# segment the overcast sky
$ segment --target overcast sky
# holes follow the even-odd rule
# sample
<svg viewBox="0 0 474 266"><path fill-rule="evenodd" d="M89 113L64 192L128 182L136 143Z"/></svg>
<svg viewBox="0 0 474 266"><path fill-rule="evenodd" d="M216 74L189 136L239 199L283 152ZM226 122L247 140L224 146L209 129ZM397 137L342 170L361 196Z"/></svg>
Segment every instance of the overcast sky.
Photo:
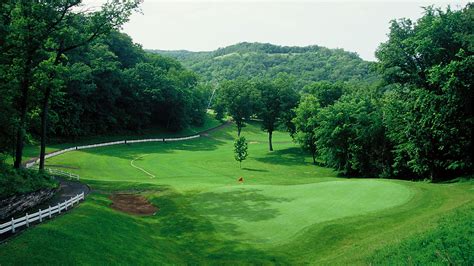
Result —
<svg viewBox="0 0 474 266"><path fill-rule="evenodd" d="M151 49L206 51L245 41L250 42L265 42L282 45L290 45L303 46L314 44L331 48L342 48L349 51L357 52L364 60L375 60L374 53L379 44L387 39L389 23L391 19L404 17L414 19L420 18L423 11L422 6L434 5L445 7L449 4L453 7L463 7L468 1L346 1L245 1L179 1L145 0L141 7L143 14L134 14L128 23L124 26L123 31L130 35L134 41L141 44L144 48Z"/></svg>

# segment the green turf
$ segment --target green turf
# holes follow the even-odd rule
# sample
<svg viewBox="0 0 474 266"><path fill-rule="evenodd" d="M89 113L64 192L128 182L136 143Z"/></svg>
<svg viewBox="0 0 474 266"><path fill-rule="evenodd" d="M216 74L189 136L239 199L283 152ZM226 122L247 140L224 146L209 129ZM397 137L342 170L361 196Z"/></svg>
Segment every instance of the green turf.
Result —
<svg viewBox="0 0 474 266"><path fill-rule="evenodd" d="M201 214L214 223L223 236L245 242L261 244L278 244L289 241L293 237L297 236L299 231L314 224L346 217L361 215L399 205L409 200L411 196L411 192L406 186L377 180L361 180L359 181L336 181L299 185L248 185L242 186L238 185L223 187L200 193L194 197L192 206ZM234 224L233 230L228 230L228 224Z"/></svg>
<svg viewBox="0 0 474 266"><path fill-rule="evenodd" d="M129 132L120 134L118 133L107 135L90 136L78 138L74 141L68 140L55 140L46 147L46 153L50 153L59 150L76 146L83 145L114 141L150 138L173 137L179 137L192 135L205 130L217 127L222 123L214 118L214 114L208 113L205 118L204 123L200 126L189 127L177 132L167 130L159 127L147 129L135 133ZM33 141L28 145L26 145L24 149L23 160L25 161L39 156L40 146L38 141ZM8 163L13 163L13 157L8 157L6 161Z"/></svg>
<svg viewBox="0 0 474 266"><path fill-rule="evenodd" d="M79 174L84 182L90 185L94 191L80 207L59 218L28 230L8 243L0 246L0 264L66 264L83 263L87 264L108 263L148 264L157 263L238 264L247 262L258 263L367 264L374 258L374 252L436 227L439 218L466 204L471 205L473 200L472 183L439 184L377 179L352 179L338 178L333 170L312 165L310 157L301 151L285 132L274 133L275 151L268 152L267 137L255 122L242 130L249 143L249 156L240 169L232 154L233 139L236 133L234 125L199 139L181 142L122 145L70 152L48 160L47 165ZM160 209L157 215L149 217L132 216L112 210L107 195L116 191L129 191L143 194ZM153 176L131 166L132 161L135 166L141 168ZM237 182L239 176L244 177L244 184Z"/></svg>
<svg viewBox="0 0 474 266"><path fill-rule="evenodd" d="M461 208L451 215L444 217L436 228L423 234L416 235L398 245L391 245L375 253L372 260L375 264L409 264L416 265L427 264L460 265L471 265L474 261L474 206L466 206L465 208Z"/></svg>

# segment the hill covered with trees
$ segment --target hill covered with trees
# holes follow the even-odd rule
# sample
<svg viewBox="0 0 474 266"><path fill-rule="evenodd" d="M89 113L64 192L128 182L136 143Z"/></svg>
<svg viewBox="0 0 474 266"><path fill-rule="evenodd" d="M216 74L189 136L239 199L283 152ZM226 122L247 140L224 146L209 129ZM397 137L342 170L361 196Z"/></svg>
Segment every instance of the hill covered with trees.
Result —
<svg viewBox="0 0 474 266"><path fill-rule="evenodd" d="M376 79L377 75L372 71L373 63L362 60L356 53L348 52L341 49L330 49L316 45L303 47L289 46L281 46L265 43L251 43L244 42L208 52L192 52L183 50L175 51L151 50L152 52L173 57L180 61L183 65L196 72L205 81L215 83L225 80L233 80L239 78L275 78L281 73L287 73L295 78L300 88L310 83L320 81L368 81Z"/></svg>

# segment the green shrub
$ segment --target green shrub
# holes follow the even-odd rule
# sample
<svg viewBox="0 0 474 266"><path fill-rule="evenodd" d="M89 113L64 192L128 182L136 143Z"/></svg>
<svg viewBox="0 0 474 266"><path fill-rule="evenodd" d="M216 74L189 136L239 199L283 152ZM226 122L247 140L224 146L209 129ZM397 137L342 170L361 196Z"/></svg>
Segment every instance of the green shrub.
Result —
<svg viewBox="0 0 474 266"><path fill-rule="evenodd" d="M4 163L1 157L0 159L0 198L5 198L17 194L21 194L30 192L38 190L44 188L53 188L58 186L58 182L52 177L45 173L39 173L38 171L26 169L14 169L10 166Z"/></svg>
<svg viewBox="0 0 474 266"><path fill-rule="evenodd" d="M416 265L436 264L465 265L474 265L474 206L470 206L457 211L453 214L442 219L437 228L427 233L415 236L403 242L397 246L390 246L378 252L372 257L371 262L376 265L384 264L385 265L401 265L405 264Z"/></svg>

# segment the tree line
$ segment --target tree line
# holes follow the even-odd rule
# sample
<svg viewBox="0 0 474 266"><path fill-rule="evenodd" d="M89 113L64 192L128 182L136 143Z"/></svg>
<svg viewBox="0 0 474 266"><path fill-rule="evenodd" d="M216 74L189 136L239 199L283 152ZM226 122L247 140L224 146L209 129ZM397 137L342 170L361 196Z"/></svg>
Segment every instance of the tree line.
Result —
<svg viewBox="0 0 474 266"><path fill-rule="evenodd" d="M19 168L22 162L24 144L35 137L41 139L40 170L44 167L45 145L51 137L70 139L85 136L122 131L136 131L157 125L174 130L203 122L210 88L198 84L197 75L186 69L176 60L145 52L139 45L133 43L130 37L118 31L132 13L139 8L140 0L117 1L107 1L99 10L90 10L82 6L80 0L22 1L11 0L0 2L0 48L1 52L0 67L0 153L14 154L14 167Z"/></svg>
<svg viewBox="0 0 474 266"><path fill-rule="evenodd" d="M378 61L374 69L381 78L369 83L363 82L323 81L310 83L302 87L288 76L280 74L281 78L269 79L238 79L221 83L215 105L218 114L225 113L232 116L237 125L238 135L247 120L253 117L262 121L262 128L269 133L269 149L272 150L271 136L277 125L282 125L304 149L311 153L314 163L332 167L347 176L397 177L412 179L428 179L435 181L473 174L472 151L472 132L474 120L472 107L473 97L472 85L474 69L473 41L474 23L472 19L474 13L472 3L460 10L443 10L430 7L425 8L424 16L416 22L405 19L391 21L389 40L380 45L376 53Z"/></svg>

